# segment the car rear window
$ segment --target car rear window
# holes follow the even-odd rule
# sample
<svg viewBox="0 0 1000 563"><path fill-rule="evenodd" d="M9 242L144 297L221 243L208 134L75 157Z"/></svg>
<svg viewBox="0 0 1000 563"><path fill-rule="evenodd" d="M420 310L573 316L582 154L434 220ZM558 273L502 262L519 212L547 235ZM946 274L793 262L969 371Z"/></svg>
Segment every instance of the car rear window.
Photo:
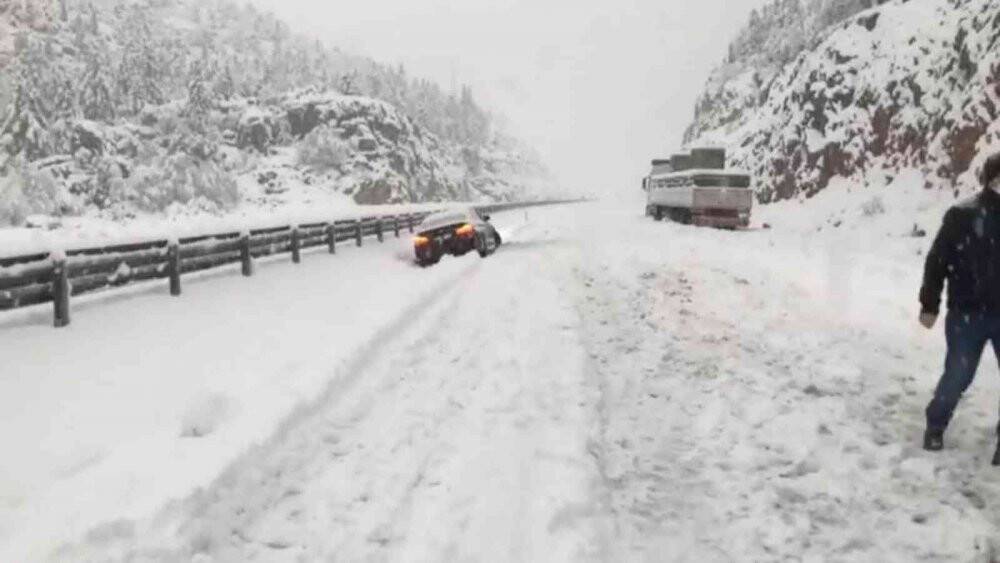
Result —
<svg viewBox="0 0 1000 563"><path fill-rule="evenodd" d="M467 222L469 221L468 213L454 212L452 213L431 215L425 219L421 225L424 228L435 228L440 226L444 226L452 224Z"/></svg>

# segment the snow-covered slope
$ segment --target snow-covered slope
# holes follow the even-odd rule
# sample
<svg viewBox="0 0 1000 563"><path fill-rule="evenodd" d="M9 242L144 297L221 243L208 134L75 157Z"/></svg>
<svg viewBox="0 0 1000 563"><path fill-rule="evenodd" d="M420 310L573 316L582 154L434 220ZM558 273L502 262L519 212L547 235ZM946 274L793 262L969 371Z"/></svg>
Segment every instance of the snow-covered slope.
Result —
<svg viewBox="0 0 1000 563"><path fill-rule="evenodd" d="M42 31L49 30L56 18L59 6L56 0L6 0L0 8L0 68L7 66L15 56L15 43L19 34L28 31Z"/></svg>
<svg viewBox="0 0 1000 563"><path fill-rule="evenodd" d="M848 18L815 32L815 46L806 42L795 57L784 62L776 53L797 53L782 42L761 51L771 55L752 57L740 64L726 62L716 72L700 102L686 140L690 144L722 144L730 149L731 164L754 171L755 186L762 201L814 195L838 175L863 183L885 183L904 170L920 170L928 187L965 191L977 189L976 169L989 153L1000 148L1000 127L996 120L1000 103L1000 4L992 0L897 0L857 13L847 9Z"/></svg>
<svg viewBox="0 0 1000 563"><path fill-rule="evenodd" d="M19 3L0 3L0 28L13 21L20 31L16 54L9 65L0 64L0 99L10 98L0 119L0 226L23 224L26 216L39 213L62 216L93 215L126 222L143 215L227 214L248 207L267 210L297 203L347 202L369 204L459 200L505 200L538 196L548 186L547 171L530 149L501 132L467 87L448 93L429 81L410 78L402 67L392 68L324 46L315 40L293 34L279 19L224 0L136 0L121 2L67 0L36 17Z"/></svg>

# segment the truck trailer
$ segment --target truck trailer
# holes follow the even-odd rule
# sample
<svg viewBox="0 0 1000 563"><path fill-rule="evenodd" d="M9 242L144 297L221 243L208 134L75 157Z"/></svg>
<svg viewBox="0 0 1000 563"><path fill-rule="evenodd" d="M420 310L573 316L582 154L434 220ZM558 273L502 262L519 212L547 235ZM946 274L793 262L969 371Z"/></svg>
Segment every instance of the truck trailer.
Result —
<svg viewBox="0 0 1000 563"><path fill-rule="evenodd" d="M646 215L658 220L666 218L685 224L725 228L748 227L753 199L750 174L735 170L725 170L725 150L713 148L696 148L687 153L674 154L668 159L653 159L651 172L643 181L643 190L647 192Z"/></svg>

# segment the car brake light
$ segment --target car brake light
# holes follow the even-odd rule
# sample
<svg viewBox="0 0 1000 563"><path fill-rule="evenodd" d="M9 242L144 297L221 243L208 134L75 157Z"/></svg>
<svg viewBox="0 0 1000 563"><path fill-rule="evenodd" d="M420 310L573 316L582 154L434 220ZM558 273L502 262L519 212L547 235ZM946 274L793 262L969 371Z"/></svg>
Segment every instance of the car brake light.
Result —
<svg viewBox="0 0 1000 563"><path fill-rule="evenodd" d="M428 237L422 236L417 236L412 240L414 240L414 244L417 246L422 246L426 245L430 243L430 239Z"/></svg>
<svg viewBox="0 0 1000 563"><path fill-rule="evenodd" d="M465 237L472 236L475 231L474 227L470 224L466 224L456 229L456 235L461 237Z"/></svg>

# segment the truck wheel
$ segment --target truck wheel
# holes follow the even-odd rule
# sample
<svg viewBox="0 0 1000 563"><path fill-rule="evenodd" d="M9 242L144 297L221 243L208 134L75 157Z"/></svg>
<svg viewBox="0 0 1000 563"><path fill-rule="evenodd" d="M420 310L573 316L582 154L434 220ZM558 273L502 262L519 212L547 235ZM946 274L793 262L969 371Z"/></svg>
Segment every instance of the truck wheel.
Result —
<svg viewBox="0 0 1000 563"><path fill-rule="evenodd" d="M656 205L653 209L652 215L655 221L660 221L663 219L663 212L661 207L657 206Z"/></svg>

